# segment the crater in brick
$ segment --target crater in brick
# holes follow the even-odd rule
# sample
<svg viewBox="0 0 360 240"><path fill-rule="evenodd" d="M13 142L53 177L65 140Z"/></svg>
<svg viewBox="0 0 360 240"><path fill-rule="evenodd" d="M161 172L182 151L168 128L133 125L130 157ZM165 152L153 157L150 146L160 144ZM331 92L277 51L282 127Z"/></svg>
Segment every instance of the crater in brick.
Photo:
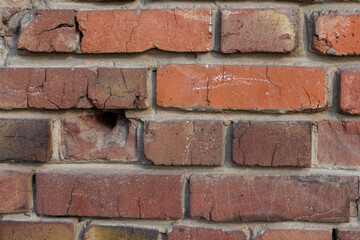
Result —
<svg viewBox="0 0 360 240"><path fill-rule="evenodd" d="M136 137L137 127L137 122L132 119L126 119L123 113L104 112L95 115L75 117L64 119L61 126L61 150L65 159L95 159L118 160L136 160L138 155L137 150L137 141Z"/></svg>

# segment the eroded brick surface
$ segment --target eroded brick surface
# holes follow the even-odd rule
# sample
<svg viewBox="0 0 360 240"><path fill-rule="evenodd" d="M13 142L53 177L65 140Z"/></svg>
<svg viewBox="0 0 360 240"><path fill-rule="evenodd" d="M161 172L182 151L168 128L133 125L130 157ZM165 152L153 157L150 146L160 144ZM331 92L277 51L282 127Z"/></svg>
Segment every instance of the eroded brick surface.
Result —
<svg viewBox="0 0 360 240"><path fill-rule="evenodd" d="M229 10L223 10L221 13L221 49L223 53L242 52L274 52L287 53L293 51L297 48L299 40L298 31L299 13L297 9L233 9Z"/></svg>
<svg viewBox="0 0 360 240"><path fill-rule="evenodd" d="M99 11L79 12L77 15L80 29L84 36L82 40L82 51L86 53L136 52L143 52L150 49L155 48L168 51L183 52L198 52L211 51L213 47L213 33L211 19L211 10L195 9L173 9L169 10L143 10L138 12L133 10L123 11Z"/></svg>
<svg viewBox="0 0 360 240"><path fill-rule="evenodd" d="M289 220L319 222L348 222L350 214L350 202L355 201L358 197L358 177L345 177L320 175L304 176L245 176L223 175L193 175L190 179L190 191L191 195L190 206L190 213L193 218L202 218L213 221L284 221Z"/></svg>
<svg viewBox="0 0 360 240"><path fill-rule="evenodd" d="M50 137L49 120L45 119L0 119L0 161L10 161L43 162L48 161L51 156L50 143Z"/></svg>
<svg viewBox="0 0 360 240"><path fill-rule="evenodd" d="M232 66L185 65L170 65L157 70L157 104L162 107L201 108L239 110L280 110L297 111L323 109L327 104L326 98L327 94L325 73L323 69L315 68L287 67Z"/></svg>
<svg viewBox="0 0 360 240"><path fill-rule="evenodd" d="M255 239L256 240L290 240L288 239L295 240L332 240L332 230L316 230L284 229L268 229L263 233L259 234Z"/></svg>
<svg viewBox="0 0 360 240"><path fill-rule="evenodd" d="M221 229L206 228L202 227L175 226L172 231L168 234L168 239L171 240L187 239L206 240L246 240L247 238L244 232L240 230L227 230L225 231Z"/></svg>
<svg viewBox="0 0 360 240"><path fill-rule="evenodd" d="M108 168L105 172L104 169L88 168L89 169L43 170L36 173L37 191L37 212L42 215L65 216L95 216L102 217L147 218L162 219L175 218L182 218L184 214L182 207L183 189L184 181L183 176L175 174L149 174L140 172L122 171Z"/></svg>
<svg viewBox="0 0 360 240"><path fill-rule="evenodd" d="M239 121L235 127L234 131L233 148L233 161L239 165L254 166L264 166L271 167L286 166L309 167L311 164L311 122L273 122Z"/></svg>
<svg viewBox="0 0 360 240"><path fill-rule="evenodd" d="M78 41L76 36L75 17L75 12L71 10L50 10L46 10L34 12L33 20L29 22L24 20L22 24L20 36L18 40L18 49L34 52L74 52L76 49Z"/></svg>
<svg viewBox="0 0 360 240"><path fill-rule="evenodd" d="M221 165L223 161L222 158L222 121L213 121L189 120L187 121L149 121L145 123L144 136L144 149L145 157L157 165Z"/></svg>
<svg viewBox="0 0 360 240"><path fill-rule="evenodd" d="M149 229L136 227L126 226L106 226L91 224L85 231L84 240L100 240L119 239L150 240L159 240L159 231L154 229Z"/></svg>
<svg viewBox="0 0 360 240"><path fill-rule="evenodd" d="M5 221L0 221L0 239L5 240L38 240L42 239L51 240L74 240L74 227L73 223L63 222L51 222L39 221L35 222L25 221L7 221L3 220Z"/></svg>
<svg viewBox="0 0 360 240"><path fill-rule="evenodd" d="M136 120L130 119L126 119L123 114L105 112L96 115L76 117L64 119L62 122L61 141L61 147L62 153L65 158L76 159L101 159L114 160L118 159L129 160L136 160L138 155L137 150L137 124Z"/></svg>

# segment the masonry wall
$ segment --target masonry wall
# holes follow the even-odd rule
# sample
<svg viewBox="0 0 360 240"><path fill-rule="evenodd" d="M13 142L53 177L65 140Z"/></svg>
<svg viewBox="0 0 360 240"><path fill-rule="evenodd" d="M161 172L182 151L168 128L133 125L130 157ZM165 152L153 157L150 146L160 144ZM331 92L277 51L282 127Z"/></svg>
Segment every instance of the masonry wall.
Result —
<svg viewBox="0 0 360 240"><path fill-rule="evenodd" d="M0 70L0 239L59 239L64 240L146 239L297 240L351 240L360 239L359 200L360 154L360 2L330 1L137 1L1 0L0 5L1 18Z"/></svg>

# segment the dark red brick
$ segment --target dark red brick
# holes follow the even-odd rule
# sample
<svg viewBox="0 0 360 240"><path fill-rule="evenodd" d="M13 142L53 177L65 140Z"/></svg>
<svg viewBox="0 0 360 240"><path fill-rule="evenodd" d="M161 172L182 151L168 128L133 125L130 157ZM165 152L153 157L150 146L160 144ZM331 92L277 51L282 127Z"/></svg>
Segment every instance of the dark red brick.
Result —
<svg viewBox="0 0 360 240"><path fill-rule="evenodd" d="M26 212L32 209L32 176L33 174L31 170L24 170L8 169L4 168L0 170L0 213L13 213ZM0 224L0 234L2 228ZM0 239L4 239L0 235Z"/></svg>
<svg viewBox="0 0 360 240"><path fill-rule="evenodd" d="M250 52L273 52L286 53L294 51L298 47L299 39L298 29L299 21L299 13L297 9L276 8L278 9L238 9L222 10L221 15L221 50L225 53L241 52L245 53Z"/></svg>
<svg viewBox="0 0 360 240"><path fill-rule="evenodd" d="M332 229L330 230L314 230L294 229L270 229L266 230L257 236L254 240L290 240L288 239L295 240L332 240Z"/></svg>
<svg viewBox="0 0 360 240"><path fill-rule="evenodd" d="M59 170L41 170L36 174L37 190L37 208L38 214L44 215L63 216L87 216L110 217L166 219L173 218L182 218L184 214L183 209L183 193L184 181L183 176L172 174L152 174L130 171L120 171L113 168L87 168L77 170L73 169Z"/></svg>
<svg viewBox="0 0 360 240"><path fill-rule="evenodd" d="M271 166L275 167L284 166L309 167L311 164L311 123L307 122L261 122L239 121L234 129L233 150L233 161L239 165L254 166Z"/></svg>
<svg viewBox="0 0 360 240"><path fill-rule="evenodd" d="M336 229L335 236L336 234L336 240L359 240L360 238L360 229L355 227L351 227L353 228L342 228Z"/></svg>
<svg viewBox="0 0 360 240"><path fill-rule="evenodd" d="M47 119L0 119L0 142L1 146L0 155L0 161L9 161L46 162L51 158L51 148L49 120Z"/></svg>
<svg viewBox="0 0 360 240"><path fill-rule="evenodd" d="M67 118L62 120L61 131L61 149L63 157L70 159L101 159L114 160L118 159L127 160L136 160L138 156L137 147L137 124L136 120L125 118L124 114L118 114L109 112L106 112L95 115Z"/></svg>
<svg viewBox="0 0 360 240"><path fill-rule="evenodd" d="M171 240L187 239L206 240L246 240L247 238L244 232L240 230L226 230L209 228L199 227L177 226L175 226L172 231L168 234L168 239Z"/></svg>
<svg viewBox="0 0 360 240"><path fill-rule="evenodd" d="M144 137L144 149L145 157L157 165L220 165L223 163L222 156L222 121L182 120L180 121L151 121L145 122Z"/></svg>
<svg viewBox="0 0 360 240"><path fill-rule="evenodd" d="M190 179L190 191L191 195L190 206L190 213L192 218L203 218L207 220L218 221L286 221L290 220L299 221L324 222L348 222L350 215L350 202L355 201L358 197L358 177L348 177L317 175L305 176L246 176L224 175L193 175Z"/></svg>

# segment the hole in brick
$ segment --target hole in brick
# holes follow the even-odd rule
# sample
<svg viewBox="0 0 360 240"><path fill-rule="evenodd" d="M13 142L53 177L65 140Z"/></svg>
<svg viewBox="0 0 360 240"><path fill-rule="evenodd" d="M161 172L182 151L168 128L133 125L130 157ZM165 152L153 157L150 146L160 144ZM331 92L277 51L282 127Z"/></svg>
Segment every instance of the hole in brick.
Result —
<svg viewBox="0 0 360 240"><path fill-rule="evenodd" d="M116 126L117 122L117 118L118 118L117 114L112 112L103 112L105 113L101 113L97 115L96 114L96 118L97 122L101 124L110 129L112 129Z"/></svg>

